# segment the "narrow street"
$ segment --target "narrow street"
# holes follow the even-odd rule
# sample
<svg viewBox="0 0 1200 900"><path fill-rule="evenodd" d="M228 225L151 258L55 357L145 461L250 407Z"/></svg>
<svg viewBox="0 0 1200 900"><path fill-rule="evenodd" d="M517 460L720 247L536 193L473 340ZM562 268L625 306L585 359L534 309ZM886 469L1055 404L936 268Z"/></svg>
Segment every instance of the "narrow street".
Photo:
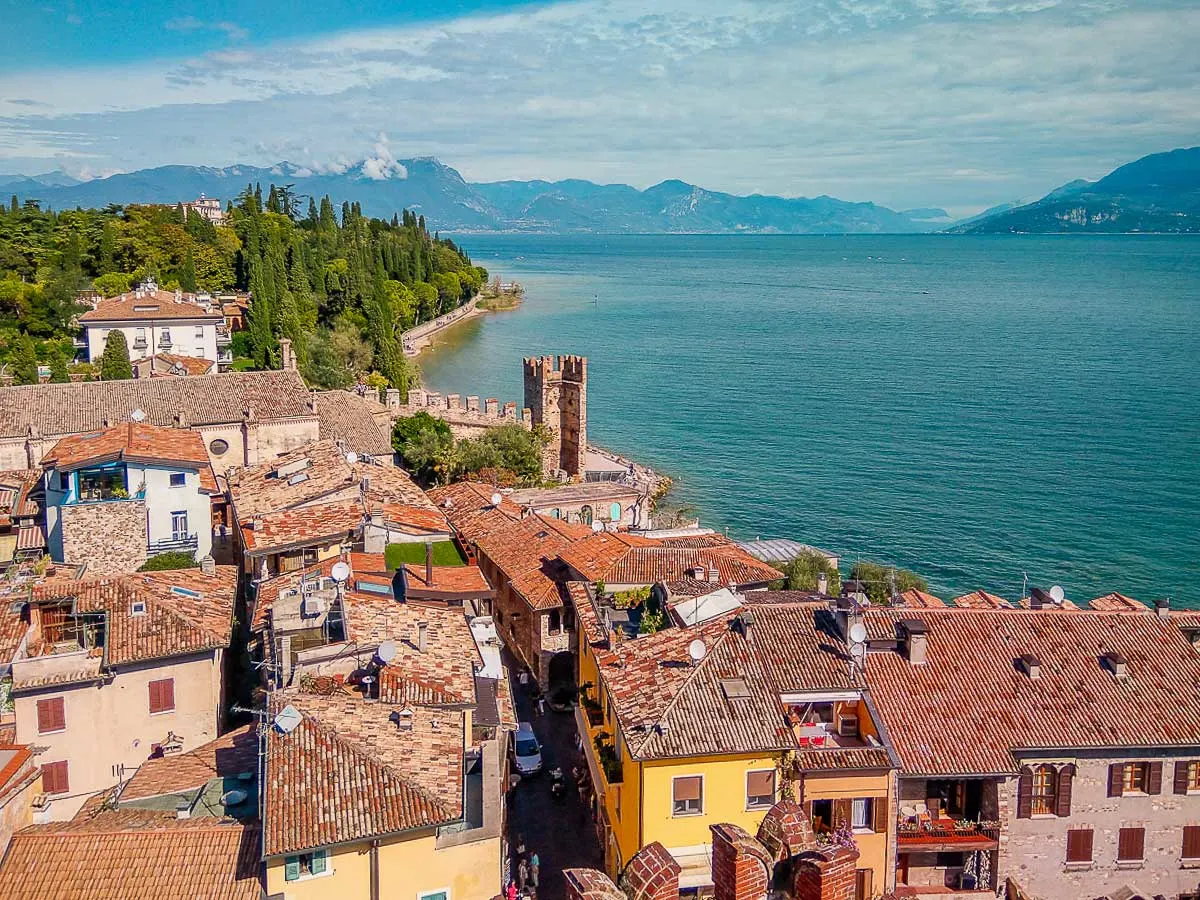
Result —
<svg viewBox="0 0 1200 900"><path fill-rule="evenodd" d="M585 764L575 745L576 730L573 712L554 712L547 706L544 716L537 714L531 688L522 688L514 673L513 695L519 720L531 723L542 745L543 771L520 782L509 797L507 837L511 853L518 844L518 838L523 836L527 854L537 853L540 861L540 877L536 900L563 900L566 892L561 870L576 867L602 868L603 860L590 812L580 799L571 776L572 767ZM563 797L557 800L552 794L550 770L557 766L563 769L567 789ZM511 862L515 873L515 859ZM517 672L515 665L509 671Z"/></svg>

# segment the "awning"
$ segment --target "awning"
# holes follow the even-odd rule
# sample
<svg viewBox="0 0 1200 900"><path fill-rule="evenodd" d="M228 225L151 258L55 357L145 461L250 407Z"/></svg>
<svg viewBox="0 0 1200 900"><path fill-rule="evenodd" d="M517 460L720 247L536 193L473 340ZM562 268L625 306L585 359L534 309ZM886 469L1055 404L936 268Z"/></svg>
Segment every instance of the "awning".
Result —
<svg viewBox="0 0 1200 900"><path fill-rule="evenodd" d="M37 523L28 522L21 525L17 538L17 551L36 550L42 550L46 548L47 542L43 526Z"/></svg>

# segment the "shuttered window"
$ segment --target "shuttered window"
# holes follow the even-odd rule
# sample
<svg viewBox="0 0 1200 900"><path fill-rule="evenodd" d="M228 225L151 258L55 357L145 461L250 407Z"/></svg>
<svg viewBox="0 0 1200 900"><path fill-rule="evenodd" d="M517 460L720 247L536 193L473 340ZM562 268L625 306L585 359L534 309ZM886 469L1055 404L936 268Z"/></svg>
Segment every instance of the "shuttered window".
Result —
<svg viewBox="0 0 1200 900"><path fill-rule="evenodd" d="M700 775L673 778L673 815L687 815L698 814L702 812L702 789L703 781Z"/></svg>
<svg viewBox="0 0 1200 900"><path fill-rule="evenodd" d="M1066 862L1071 863L1092 862L1093 846L1093 829L1070 829L1067 833L1067 839Z"/></svg>
<svg viewBox="0 0 1200 900"><path fill-rule="evenodd" d="M149 682L149 712L153 714L171 711L175 710L174 687L173 677Z"/></svg>
<svg viewBox="0 0 1200 900"><path fill-rule="evenodd" d="M1144 857L1144 828L1139 827L1135 828L1123 828L1119 829L1117 860L1123 862L1141 861Z"/></svg>
<svg viewBox="0 0 1200 900"><path fill-rule="evenodd" d="M872 830L877 833L884 834L888 832L889 826L889 816L888 801L886 796L873 798L872 806L873 814L873 819Z"/></svg>
<svg viewBox="0 0 1200 900"><path fill-rule="evenodd" d="M1032 788L1032 815L1054 815L1056 810L1057 771L1053 765L1043 765L1035 768L1033 775Z"/></svg>
<svg viewBox="0 0 1200 900"><path fill-rule="evenodd" d="M1054 813L1060 817L1069 817L1071 813L1071 806L1073 779L1075 772L1075 765L1070 764L1062 766L1058 771L1057 778L1057 793Z"/></svg>
<svg viewBox="0 0 1200 900"><path fill-rule="evenodd" d="M1193 825L1183 827L1182 851L1181 855L1184 860L1196 860L1200 859L1200 826Z"/></svg>
<svg viewBox="0 0 1200 900"><path fill-rule="evenodd" d="M60 697L37 700L37 710L38 732L45 733L65 730L65 716L64 699Z"/></svg>
<svg viewBox="0 0 1200 900"><path fill-rule="evenodd" d="M746 805L747 809L768 808L774 804L775 798L775 787L776 773L774 769L768 770L749 771L746 776Z"/></svg>
<svg viewBox="0 0 1200 900"><path fill-rule="evenodd" d="M1032 814L1032 801L1034 774L1032 769L1028 767L1023 767L1018 778L1017 803L1017 818L1030 818Z"/></svg>
<svg viewBox="0 0 1200 900"><path fill-rule="evenodd" d="M69 777L67 760L43 764L41 768L43 783L43 792L50 794L61 794L69 792Z"/></svg>

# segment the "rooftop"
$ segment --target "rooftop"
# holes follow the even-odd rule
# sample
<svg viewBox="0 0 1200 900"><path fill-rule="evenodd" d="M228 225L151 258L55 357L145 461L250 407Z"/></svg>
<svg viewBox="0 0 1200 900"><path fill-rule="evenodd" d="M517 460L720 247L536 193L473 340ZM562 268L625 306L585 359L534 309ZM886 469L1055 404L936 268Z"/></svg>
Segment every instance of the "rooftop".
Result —
<svg viewBox="0 0 1200 900"><path fill-rule="evenodd" d="M176 376L180 375L193 376L209 374L213 371L217 364L213 359L161 352L134 360L131 364L136 368L140 366L148 367L147 375L154 377Z"/></svg>
<svg viewBox="0 0 1200 900"><path fill-rule="evenodd" d="M627 484L617 481L605 481L601 482L583 482L568 484L547 488L531 488L512 490L506 494L508 501L523 507L550 507L560 503L571 503L591 501L605 501L614 500L633 501L641 496L638 490Z"/></svg>
<svg viewBox="0 0 1200 900"><path fill-rule="evenodd" d="M320 425L320 435L323 440L329 439L342 442L347 448L361 455L369 455L391 459L393 452L389 434L377 424L374 417L381 413L386 414L388 409L377 401L341 389L314 393Z"/></svg>
<svg viewBox="0 0 1200 900"><path fill-rule="evenodd" d="M174 292L159 290L146 292L135 290L100 302L95 308L84 313L78 319L86 325L94 325L98 323L176 320L201 320L222 321L220 312L211 311L200 305L177 296Z"/></svg>
<svg viewBox="0 0 1200 900"><path fill-rule="evenodd" d="M761 540L737 542L740 547L761 561L773 563L787 563L803 554L816 554L836 564L839 559L838 555L806 544L789 539L759 539Z"/></svg>
<svg viewBox="0 0 1200 900"><path fill-rule="evenodd" d="M199 788L214 779L236 777L244 773L257 771L258 763L259 740L254 725L246 725L220 736L215 740L185 753L148 760L141 765L119 794L119 802L123 804Z"/></svg>
<svg viewBox="0 0 1200 900"><path fill-rule="evenodd" d="M1194 687L1200 682L1200 658L1173 620L1147 612L1031 610L948 607L940 610L870 609L864 614L870 632L893 634L900 619L917 618L926 626L926 663L914 665L897 651L873 652L868 655L865 678L906 771L915 774L982 774L1015 772L1014 750L1193 746L1200 729L1200 700ZM1127 659L1127 677L1116 677L1102 661L1112 651ZM1034 680L1016 664L1024 654L1034 654L1040 662L1039 676ZM945 711L956 711L950 728Z"/></svg>
<svg viewBox="0 0 1200 900"><path fill-rule="evenodd" d="M215 494L217 486L201 433L185 429L165 427L135 422L126 422L100 431L73 434L58 441L43 457L42 466L68 472L92 464L116 461L151 463L166 463L200 472L202 487Z"/></svg>
<svg viewBox="0 0 1200 900"><path fill-rule="evenodd" d="M357 500L342 500L258 515L250 519L241 519L243 545L248 553L257 554L270 553L348 537L363 524L363 509Z"/></svg>
<svg viewBox="0 0 1200 900"><path fill-rule="evenodd" d="M695 570L716 571L718 583L739 586L761 584L780 578L778 570L756 559L720 535L655 539L622 533L602 532L575 543L560 553L560 558L586 580L617 584L651 584L661 581L674 581L691 574Z"/></svg>

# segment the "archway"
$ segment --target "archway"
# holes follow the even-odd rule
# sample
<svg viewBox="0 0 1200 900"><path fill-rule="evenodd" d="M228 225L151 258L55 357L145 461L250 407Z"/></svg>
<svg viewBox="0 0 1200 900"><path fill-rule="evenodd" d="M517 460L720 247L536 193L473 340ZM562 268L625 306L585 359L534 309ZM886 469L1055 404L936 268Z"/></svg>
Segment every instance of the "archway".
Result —
<svg viewBox="0 0 1200 900"><path fill-rule="evenodd" d="M576 664L575 655L567 650L552 655L547 666L548 699L552 708L560 710L569 709L574 705L577 696L576 679Z"/></svg>
<svg viewBox="0 0 1200 900"><path fill-rule="evenodd" d="M589 505L585 505L581 507L579 515L581 524L590 526L592 524L594 515L592 507Z"/></svg>

